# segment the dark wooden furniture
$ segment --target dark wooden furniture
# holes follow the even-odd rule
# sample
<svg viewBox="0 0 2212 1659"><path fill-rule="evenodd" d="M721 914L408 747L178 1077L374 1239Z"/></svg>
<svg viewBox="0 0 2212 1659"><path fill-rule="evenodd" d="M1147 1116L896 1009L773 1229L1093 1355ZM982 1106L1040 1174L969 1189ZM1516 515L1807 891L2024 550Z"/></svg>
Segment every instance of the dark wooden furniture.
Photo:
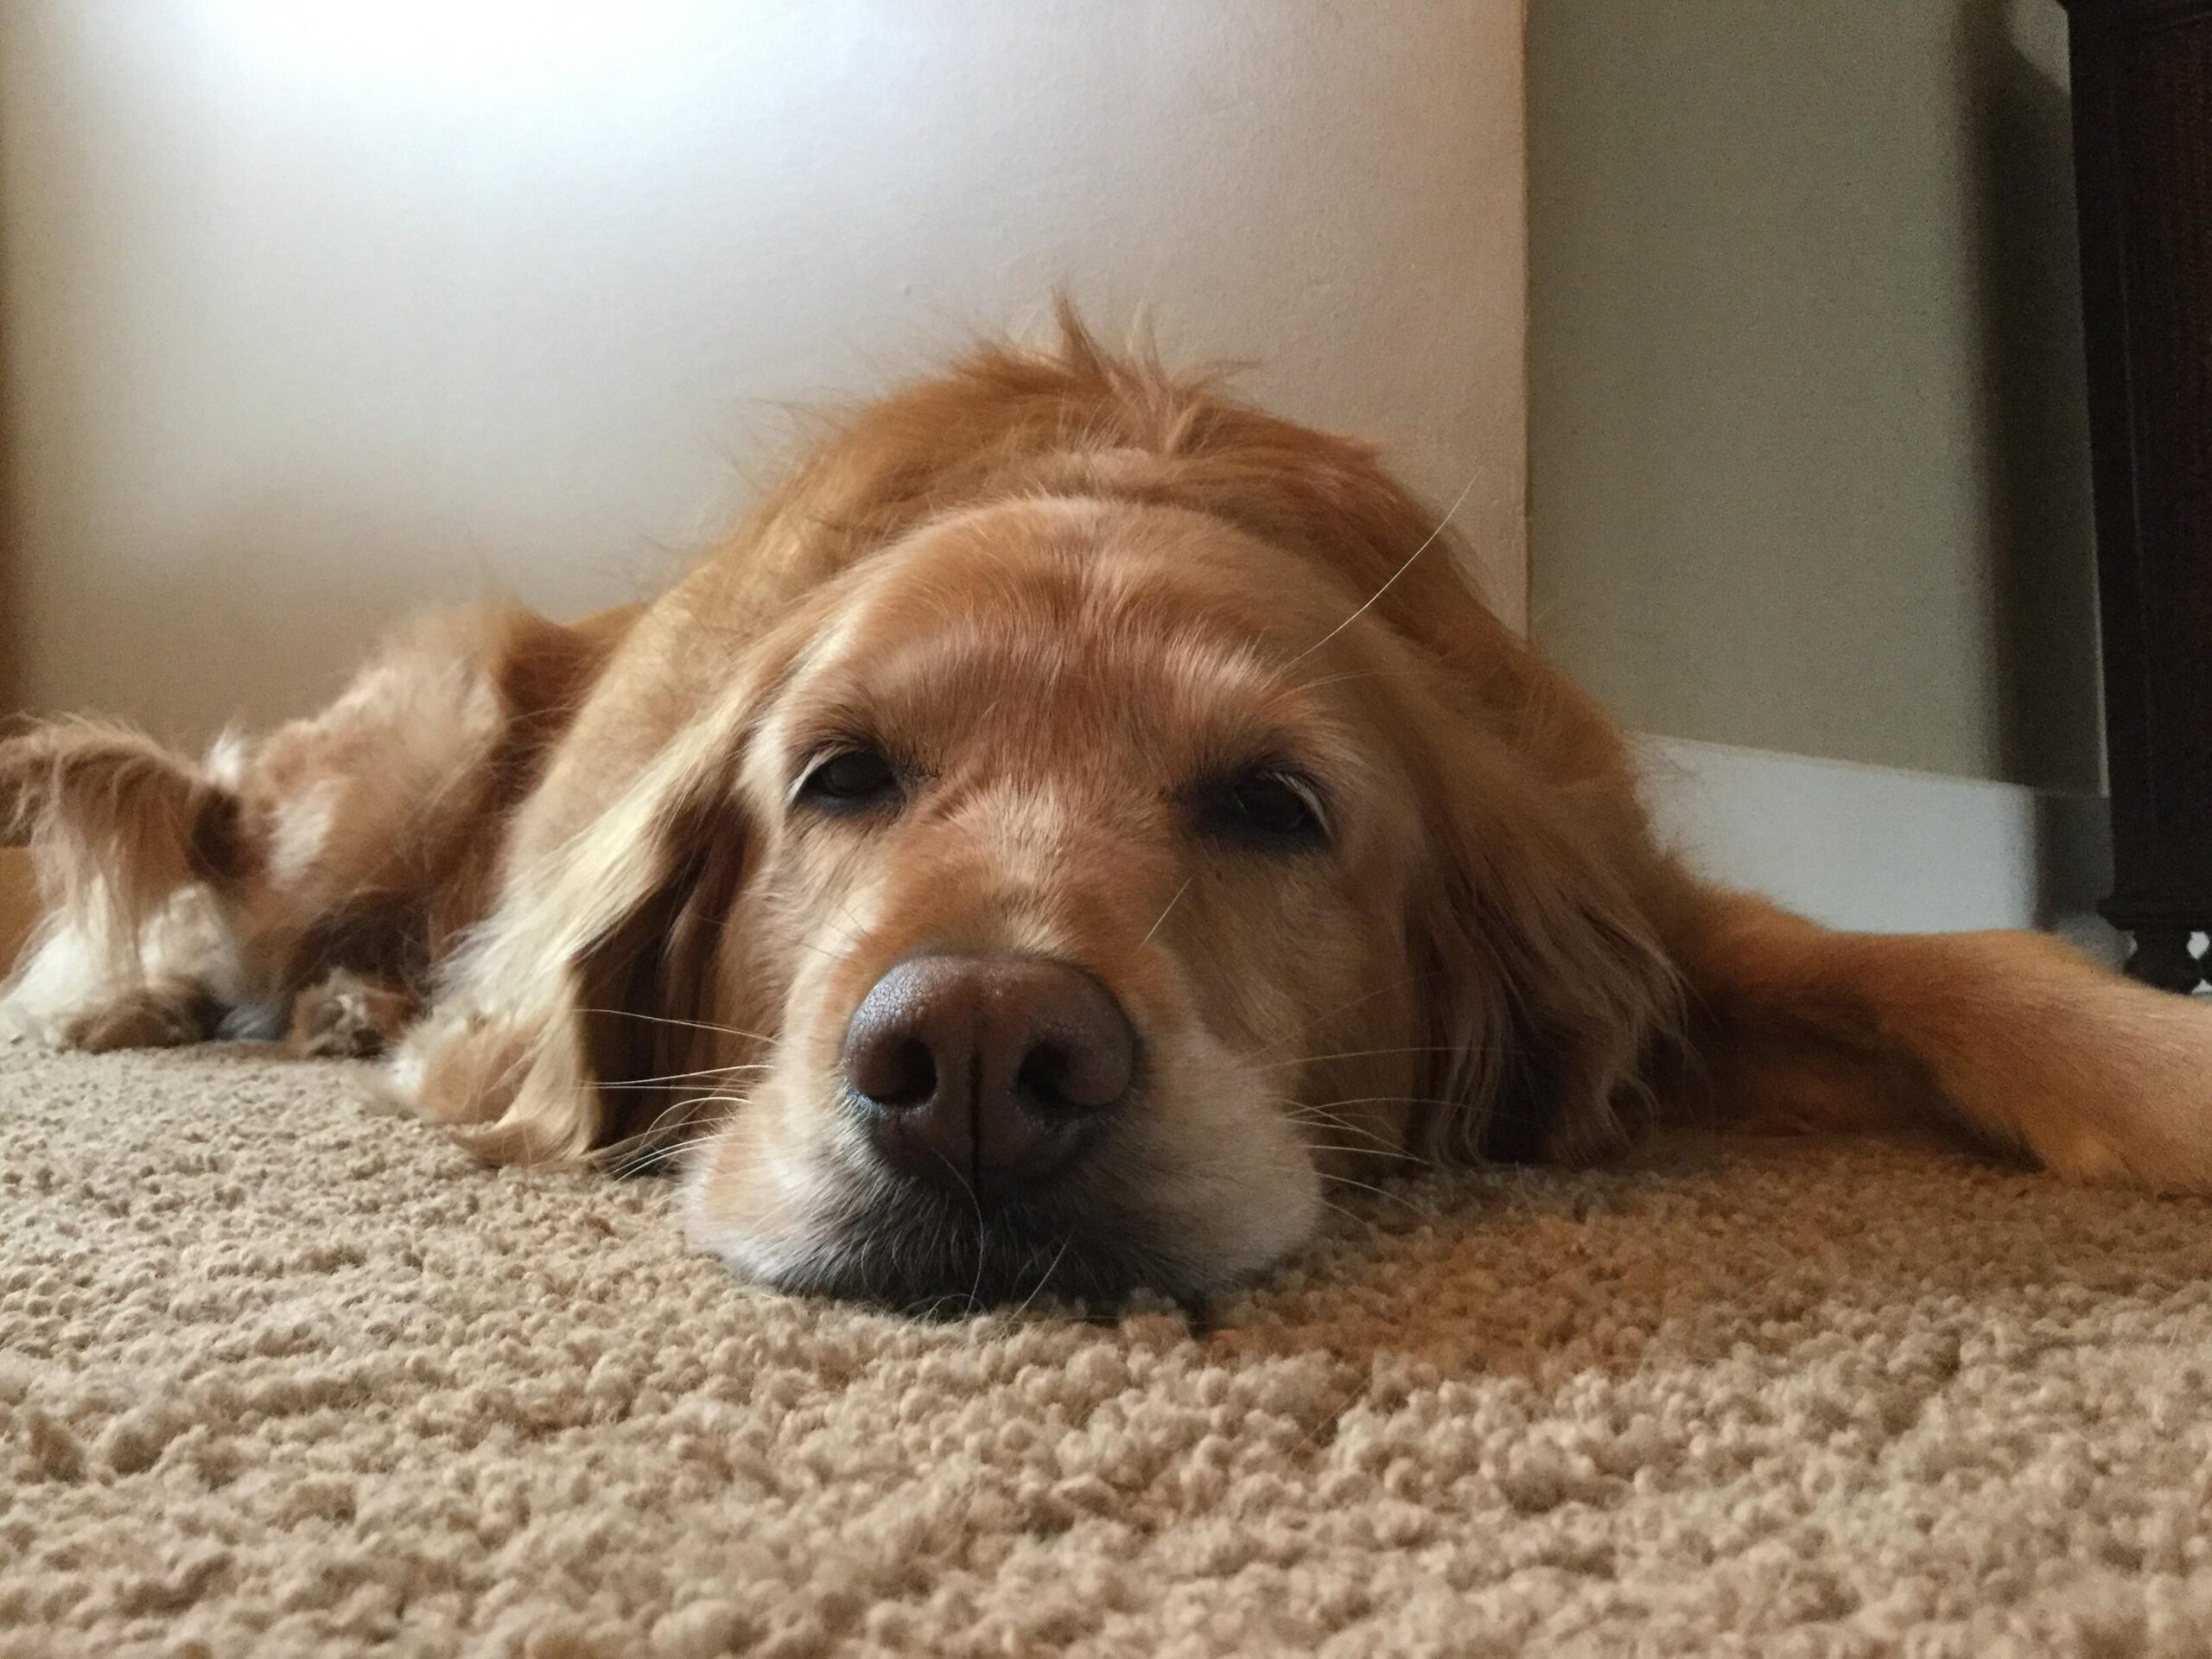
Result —
<svg viewBox="0 0 2212 1659"><path fill-rule="evenodd" d="M2068 0L2114 861L2115 885L2103 912L2135 943L2128 971L2169 989L2193 989L2209 966L2190 953L2190 935L2212 927L2212 0Z"/></svg>

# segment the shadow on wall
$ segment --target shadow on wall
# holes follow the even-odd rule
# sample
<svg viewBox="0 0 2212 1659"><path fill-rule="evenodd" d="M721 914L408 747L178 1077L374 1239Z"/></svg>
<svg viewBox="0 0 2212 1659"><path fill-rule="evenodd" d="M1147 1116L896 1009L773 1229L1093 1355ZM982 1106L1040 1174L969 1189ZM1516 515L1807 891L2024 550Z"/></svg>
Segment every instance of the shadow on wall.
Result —
<svg viewBox="0 0 2212 1659"><path fill-rule="evenodd" d="M2058 0L1948 0L1941 4L1632 7L1562 0L1530 9L1533 558L1539 638L1631 723L1660 734L2056 789L2094 791L2100 775L2093 569L2063 14Z"/></svg>
<svg viewBox="0 0 2212 1659"><path fill-rule="evenodd" d="M41 642L44 653L79 665L79 709L133 719L163 741L196 750L227 726L256 732L316 711L339 692L388 630L423 612L507 597L561 616L591 609L594 604L524 594L504 575L526 562L517 545L484 537L472 523L365 492L355 499L276 490L249 493L212 511L189 537L125 569L78 604L52 613ZM594 584L610 603L662 586L660 565L676 566L677 552L610 554L583 573L538 570L542 586Z"/></svg>
<svg viewBox="0 0 2212 1659"><path fill-rule="evenodd" d="M23 642L18 633L24 606L24 590L20 567L19 517L15 509L15 449L7 412L8 399L0 398L0 722L22 711L27 693L22 670ZM4 327L0 327L0 385L6 384L10 341Z"/></svg>
<svg viewBox="0 0 2212 1659"><path fill-rule="evenodd" d="M2102 775L2094 532L2069 91L2056 77L2059 62L2038 63L2013 33L2015 7L2005 0L1974 0L1959 13L1958 34L1973 196L1974 270L1979 284L1987 437L1982 457L1992 532L1997 709L2005 776L2050 786L2086 789Z"/></svg>

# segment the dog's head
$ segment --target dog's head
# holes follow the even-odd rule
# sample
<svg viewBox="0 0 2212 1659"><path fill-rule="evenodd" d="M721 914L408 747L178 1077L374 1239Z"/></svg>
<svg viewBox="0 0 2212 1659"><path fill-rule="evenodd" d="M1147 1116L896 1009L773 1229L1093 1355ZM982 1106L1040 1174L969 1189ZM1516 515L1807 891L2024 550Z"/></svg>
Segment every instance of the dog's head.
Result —
<svg viewBox="0 0 2212 1659"><path fill-rule="evenodd" d="M1179 436L1135 443L1091 409L1080 454L1046 446L934 512L837 520L856 545L792 588L644 775L576 842L569 864L609 899L573 960L575 1063L601 1101L594 1140L681 1140L695 1233L741 1270L777 1284L911 1303L1156 1287L1188 1299L1251 1273L1302 1242L1344 1185L1414 1158L1592 1150L1613 1140L1640 1058L1669 1016L1670 988L1632 858L1638 826L1611 734L1530 660L1463 588L1445 552L1419 565L1433 526L1356 449L1156 378L1143 391ZM941 439L964 465L982 439L957 428ZM703 625L677 637L710 654L717 636Z"/></svg>

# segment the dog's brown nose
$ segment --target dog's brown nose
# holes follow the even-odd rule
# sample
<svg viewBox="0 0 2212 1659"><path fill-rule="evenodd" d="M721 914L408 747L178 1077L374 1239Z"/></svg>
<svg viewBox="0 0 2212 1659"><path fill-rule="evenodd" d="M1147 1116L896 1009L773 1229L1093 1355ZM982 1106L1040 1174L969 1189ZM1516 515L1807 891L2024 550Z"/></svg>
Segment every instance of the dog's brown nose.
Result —
<svg viewBox="0 0 2212 1659"><path fill-rule="evenodd" d="M843 1065L849 1084L868 1113L876 1145L888 1163L909 1174L1002 1198L1056 1173L1078 1150L1090 1128L1122 1103L1131 1089L1136 1065L1136 1034L1121 1004L1100 982L1072 966L1031 957L925 955L896 965L873 987L852 1018L844 1042Z"/></svg>

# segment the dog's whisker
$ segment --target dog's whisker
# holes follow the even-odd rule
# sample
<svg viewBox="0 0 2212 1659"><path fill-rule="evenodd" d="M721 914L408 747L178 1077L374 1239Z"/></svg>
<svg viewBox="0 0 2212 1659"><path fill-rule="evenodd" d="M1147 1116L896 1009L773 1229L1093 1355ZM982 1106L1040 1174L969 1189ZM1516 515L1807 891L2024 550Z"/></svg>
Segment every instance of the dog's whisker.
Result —
<svg viewBox="0 0 2212 1659"><path fill-rule="evenodd" d="M1301 1122L1318 1122L1338 1126L1349 1131L1364 1134L1378 1139L1382 1138L1382 1133L1371 1126L1358 1123L1345 1115L1332 1109L1338 1104L1368 1103L1362 1102L1304 1103L1290 1101L1282 1103L1280 1109L1288 1121Z"/></svg>
<svg viewBox="0 0 2212 1659"><path fill-rule="evenodd" d="M1465 1103L1447 1097L1390 1094L1363 1096L1344 1096L1315 1103L1314 1109L1330 1109L1338 1107L1364 1105L1414 1105L1454 1109Z"/></svg>
<svg viewBox="0 0 2212 1659"><path fill-rule="evenodd" d="M579 1087L605 1090L647 1090L675 1083L744 1073L769 1071L774 1069L772 1062L745 1062L638 1078L588 1081L579 1084Z"/></svg>
<svg viewBox="0 0 2212 1659"><path fill-rule="evenodd" d="M1452 520L1471 492L1481 474L1471 476L1429 535L1418 545L1369 598L1342 621L1293 659L1293 665L1319 650L1353 624L1387 594L1421 556L1444 535Z"/></svg>
<svg viewBox="0 0 2212 1659"><path fill-rule="evenodd" d="M702 1109L718 1105L743 1105L746 1096L716 1092L677 1100L664 1107L645 1127L625 1136L618 1145L632 1145L654 1138L671 1127L689 1128L695 1120L693 1116Z"/></svg>
<svg viewBox="0 0 2212 1659"><path fill-rule="evenodd" d="M1317 1195L1317 1201L1327 1209L1356 1225L1368 1225L1368 1218L1360 1215L1347 1206L1337 1203L1324 1196Z"/></svg>
<svg viewBox="0 0 2212 1659"><path fill-rule="evenodd" d="M715 1033L762 1043L772 1043L776 1039L769 1035L715 1022L658 1014L639 1010L583 1005L575 1010L580 1014L631 1019L645 1022Z"/></svg>
<svg viewBox="0 0 2212 1659"><path fill-rule="evenodd" d="M1419 1203L1403 1193L1394 1192L1387 1188L1336 1173L1325 1173L1322 1178L1325 1183L1333 1186L1353 1188L1399 1205L1414 1214L1425 1216L1427 1212Z"/></svg>
<svg viewBox="0 0 2212 1659"><path fill-rule="evenodd" d="M720 1137L719 1128L672 1140L654 1140L640 1145L639 1137L630 1137L593 1154L591 1159L626 1174L655 1164L671 1163L715 1143Z"/></svg>
<svg viewBox="0 0 2212 1659"><path fill-rule="evenodd" d="M1309 1141L1304 1143L1306 1150L1314 1153L1339 1153L1368 1160L1387 1157L1408 1158L1408 1161L1419 1161L1402 1154L1386 1152L1375 1147L1319 1141Z"/></svg>
<svg viewBox="0 0 2212 1659"><path fill-rule="evenodd" d="M1384 1047L1299 1056L1278 1061L1263 1063L1254 1069L1262 1071L1277 1070L1293 1066L1365 1058L1423 1054L1454 1054L1470 1052L1462 1046L1447 1045Z"/></svg>
<svg viewBox="0 0 2212 1659"><path fill-rule="evenodd" d="M1064 1237L1058 1249L1039 1278L1036 1285L1008 1317L1009 1322L1018 1321L1052 1281L1075 1237L1075 1230L1070 1230Z"/></svg>
<svg viewBox="0 0 2212 1659"><path fill-rule="evenodd" d="M1433 977L1433 973L1415 973L1374 988L1319 1014L1309 1023L1313 1026L1322 1026L1344 1014L1379 997Z"/></svg>
<svg viewBox="0 0 2212 1659"><path fill-rule="evenodd" d="M1194 874L1187 879L1176 890L1141 940L1140 947L1149 944L1181 899L1197 879Z"/></svg>
<svg viewBox="0 0 2212 1659"><path fill-rule="evenodd" d="M710 1138L720 1132L719 1120L710 1123L694 1116L664 1116L652 1126L625 1137L613 1146L631 1147L651 1147L658 1148L671 1145L683 1137Z"/></svg>
<svg viewBox="0 0 2212 1659"><path fill-rule="evenodd" d="M1357 1136L1366 1143L1362 1149L1372 1155L1395 1157L1411 1157L1395 1138L1339 1118L1291 1114L1287 1121L1305 1126Z"/></svg>

